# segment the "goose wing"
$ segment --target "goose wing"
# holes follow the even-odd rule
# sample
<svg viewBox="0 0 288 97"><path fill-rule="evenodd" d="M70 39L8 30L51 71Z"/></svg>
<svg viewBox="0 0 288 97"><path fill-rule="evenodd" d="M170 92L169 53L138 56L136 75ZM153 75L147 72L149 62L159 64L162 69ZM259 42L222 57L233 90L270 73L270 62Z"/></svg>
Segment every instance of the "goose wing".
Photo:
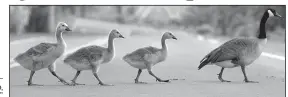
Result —
<svg viewBox="0 0 288 97"><path fill-rule="evenodd" d="M210 58L212 63L217 62L228 60L232 60L239 57L239 55L241 55L245 49L248 49L246 48L252 45L250 44L253 44L251 40L244 38L236 38L234 39L233 39L225 43L219 47L214 50L209 54L207 54L211 56L209 56L209 60Z"/></svg>
<svg viewBox="0 0 288 97"><path fill-rule="evenodd" d="M209 63L214 63L223 61L228 60L238 60L240 56L243 52L252 42L250 40L243 38L236 38L226 42L217 48L212 51L203 58L200 62L201 63L198 68L198 69L202 69L201 68Z"/></svg>
<svg viewBox="0 0 288 97"><path fill-rule="evenodd" d="M106 48L99 46L89 46L85 48L88 50L89 54L88 55L90 56L88 56L90 60L94 62L94 61L98 61L98 60L102 59L104 53L107 48Z"/></svg>
<svg viewBox="0 0 288 97"><path fill-rule="evenodd" d="M26 53L28 56L35 57L45 56L46 55L50 52L54 50L57 46L57 44L49 43L41 43L27 50Z"/></svg>
<svg viewBox="0 0 288 97"><path fill-rule="evenodd" d="M79 63L86 63L99 61L102 58L104 50L105 50L105 48L98 46L86 46L88 47L83 47L77 50L73 53L69 54L64 60L65 63L67 63L71 61L75 61Z"/></svg>
<svg viewBox="0 0 288 97"><path fill-rule="evenodd" d="M146 60L145 56L153 54L148 50L147 50L145 46L144 48L140 48L136 50L131 53L124 56L124 59L128 59L132 61L146 61Z"/></svg>
<svg viewBox="0 0 288 97"><path fill-rule="evenodd" d="M155 53L158 53L156 52L160 50L158 49L150 46L148 47L140 48L136 50L131 53L126 55L125 57L124 55L124 59L130 58L129 59L129 60L134 61L140 61L149 62L153 61L153 60Z"/></svg>

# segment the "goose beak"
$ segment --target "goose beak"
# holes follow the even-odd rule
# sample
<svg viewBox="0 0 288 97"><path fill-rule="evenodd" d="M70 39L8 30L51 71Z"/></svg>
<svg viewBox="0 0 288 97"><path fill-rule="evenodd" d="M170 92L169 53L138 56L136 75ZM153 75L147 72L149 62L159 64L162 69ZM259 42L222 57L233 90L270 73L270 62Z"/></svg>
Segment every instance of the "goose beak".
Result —
<svg viewBox="0 0 288 97"><path fill-rule="evenodd" d="M174 36L171 38L176 40L178 39Z"/></svg>
<svg viewBox="0 0 288 97"><path fill-rule="evenodd" d="M122 35L118 36L121 38L124 38L124 36Z"/></svg>
<svg viewBox="0 0 288 97"><path fill-rule="evenodd" d="M71 29L67 27L65 30L68 31L73 31Z"/></svg>
<svg viewBox="0 0 288 97"><path fill-rule="evenodd" d="M280 15L276 12L275 16L281 18L283 16Z"/></svg>

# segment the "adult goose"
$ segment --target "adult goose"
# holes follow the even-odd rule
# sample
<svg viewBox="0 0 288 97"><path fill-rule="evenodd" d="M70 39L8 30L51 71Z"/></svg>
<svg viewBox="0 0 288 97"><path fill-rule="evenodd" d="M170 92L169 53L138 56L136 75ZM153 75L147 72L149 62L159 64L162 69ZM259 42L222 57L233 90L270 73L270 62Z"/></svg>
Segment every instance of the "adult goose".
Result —
<svg viewBox="0 0 288 97"><path fill-rule="evenodd" d="M116 38L125 38L115 29L114 29L110 31L108 38L108 46L107 48L95 45L93 45L81 48L70 54L65 58L64 59L64 63L68 64L69 65L76 70L77 70L76 74L72 80L72 85L83 85L85 84L76 83L77 78L81 72L81 71L86 70L92 70L93 75L94 75L99 82L100 85L105 86L113 86L110 84L104 84L100 79L97 74L101 64L104 64L109 62L114 58L115 54L114 45L113 40Z"/></svg>
<svg viewBox="0 0 288 97"><path fill-rule="evenodd" d="M270 8L264 11L266 12L264 13L260 23L260 31L258 37L254 38L235 38L231 40L226 42L212 51L208 54L200 61L200 65L198 66L198 70L199 70L208 64L214 64L221 67L221 71L218 75L218 79L222 82L232 82L227 80L222 79L222 75L224 70L224 68L232 68L240 66L244 76L244 81L247 83L259 83L256 81L252 81L248 80L247 75L246 77L245 67L249 65L255 61L261 54L264 47L267 41L266 33L265 28L265 24L268 18L274 16L278 17L282 17L273 9Z"/></svg>
<svg viewBox="0 0 288 97"><path fill-rule="evenodd" d="M39 84L33 84L32 82L32 78L35 72L36 71L44 68L48 68L50 72L51 72L53 76L57 77L60 81L61 82L66 85L69 85L65 80L60 77L55 73L56 67L55 60L59 58L64 52L66 47L66 44L63 38L62 37L62 33L64 32L71 31L66 23L62 22L59 22L56 29L56 36L57 42L55 43L41 43L29 49L25 52L18 55L14 58L15 62L19 63L22 66L27 69L31 71L29 80L28 81L28 86L32 86L37 85Z"/></svg>
<svg viewBox="0 0 288 97"><path fill-rule="evenodd" d="M168 39L173 39L177 40L177 38L170 32L166 32L162 35L161 42L162 47L161 49L149 46L149 47L140 48L130 53L129 53L122 58L125 62L126 62L131 66L138 69L137 77L134 79L135 83L142 83L146 84L146 82L141 82L138 80L140 75L142 71L142 69L147 69L150 75L156 78L156 81L163 82L169 82L169 80L163 80L156 76L152 71L152 67L158 63L165 61L166 57L167 57L167 53L168 53L166 44L165 40Z"/></svg>

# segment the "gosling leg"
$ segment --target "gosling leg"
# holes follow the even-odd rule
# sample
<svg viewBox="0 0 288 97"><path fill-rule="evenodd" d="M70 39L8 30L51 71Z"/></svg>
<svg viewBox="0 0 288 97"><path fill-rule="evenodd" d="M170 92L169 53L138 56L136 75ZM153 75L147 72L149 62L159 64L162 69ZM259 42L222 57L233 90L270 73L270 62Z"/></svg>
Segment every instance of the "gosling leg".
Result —
<svg viewBox="0 0 288 97"><path fill-rule="evenodd" d="M29 80L26 82L28 82L28 86L42 86L44 85L34 84L33 85L32 79L35 72L36 71L31 71L30 74Z"/></svg>
<svg viewBox="0 0 288 97"><path fill-rule="evenodd" d="M55 72L55 63L51 64L53 65L48 66L49 71L53 74L52 75L59 79L59 81L65 85L71 85L62 78L58 76Z"/></svg>
<svg viewBox="0 0 288 97"><path fill-rule="evenodd" d="M92 65L92 72L95 78L99 81L99 85L104 86L114 86L111 84L104 84L100 79L97 73L100 67L98 66L100 65L96 65L92 64L91 67Z"/></svg>
<svg viewBox="0 0 288 97"><path fill-rule="evenodd" d="M137 77L135 79L135 83L138 84L146 84L148 83L144 82L139 81L139 78L142 71L142 69L138 69Z"/></svg>
<svg viewBox="0 0 288 97"><path fill-rule="evenodd" d="M156 78L156 81L163 82L170 82L170 80L163 80L158 77L155 75L154 74L152 71L151 65L148 65L147 71L148 69L149 74L155 78Z"/></svg>
<svg viewBox="0 0 288 97"><path fill-rule="evenodd" d="M76 83L76 81L81 72L82 71L77 71L74 77L71 81L72 81L71 85L86 85L84 84Z"/></svg>

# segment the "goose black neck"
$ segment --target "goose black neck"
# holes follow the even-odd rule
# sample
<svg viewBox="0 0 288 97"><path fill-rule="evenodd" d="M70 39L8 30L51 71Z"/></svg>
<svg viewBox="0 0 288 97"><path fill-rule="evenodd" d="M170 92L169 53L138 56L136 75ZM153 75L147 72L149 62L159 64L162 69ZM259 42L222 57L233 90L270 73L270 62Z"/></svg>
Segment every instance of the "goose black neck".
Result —
<svg viewBox="0 0 288 97"><path fill-rule="evenodd" d="M260 22L260 26L259 30L260 28L259 34L257 38L259 39L263 39L267 38L266 33L265 26L266 22L269 17L269 15L266 11L263 15L263 16Z"/></svg>

